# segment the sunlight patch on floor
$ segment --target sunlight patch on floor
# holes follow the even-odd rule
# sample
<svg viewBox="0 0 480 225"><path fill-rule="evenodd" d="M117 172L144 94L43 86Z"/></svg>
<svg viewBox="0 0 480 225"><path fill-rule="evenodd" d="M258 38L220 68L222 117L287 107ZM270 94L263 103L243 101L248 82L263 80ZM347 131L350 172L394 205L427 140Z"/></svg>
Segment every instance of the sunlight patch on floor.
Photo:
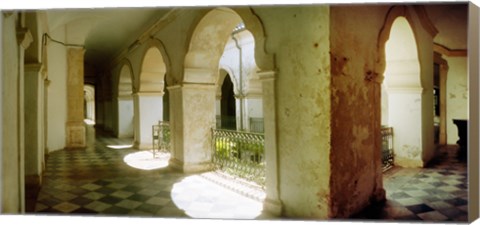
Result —
<svg viewBox="0 0 480 225"><path fill-rule="evenodd" d="M228 219L254 219L259 217L262 213L263 207L263 203L243 196L215 184L198 175L193 175L184 178L183 180L173 185L171 192L171 197L175 205L179 208L185 211L187 215L193 218Z"/></svg>
<svg viewBox="0 0 480 225"><path fill-rule="evenodd" d="M142 151L131 153L125 156L123 160L126 164L134 168L140 169L143 170L153 170L167 167L170 157L170 153L164 153L158 152L154 155L152 151L146 150L147 151Z"/></svg>
<svg viewBox="0 0 480 225"><path fill-rule="evenodd" d="M107 145L107 148L114 149L125 149L132 148L133 146L132 144L129 144L125 145Z"/></svg>
<svg viewBox="0 0 480 225"><path fill-rule="evenodd" d="M88 125L95 125L95 121L94 121L90 119L84 119L84 122Z"/></svg>

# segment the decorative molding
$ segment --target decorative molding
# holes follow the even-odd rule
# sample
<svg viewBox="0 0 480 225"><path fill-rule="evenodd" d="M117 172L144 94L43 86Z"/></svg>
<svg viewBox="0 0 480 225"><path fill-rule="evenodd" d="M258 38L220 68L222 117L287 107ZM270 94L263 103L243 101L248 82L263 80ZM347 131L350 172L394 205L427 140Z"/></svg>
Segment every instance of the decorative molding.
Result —
<svg viewBox="0 0 480 225"><path fill-rule="evenodd" d="M259 71L261 72L257 72L257 76L258 75L260 80L263 81L270 80L274 80L275 78L275 71Z"/></svg>
<svg viewBox="0 0 480 225"><path fill-rule="evenodd" d="M133 96L137 97L138 95L138 97L147 96L163 96L164 94L164 92L162 91L158 91L154 92L138 92L133 94Z"/></svg>
<svg viewBox="0 0 480 225"><path fill-rule="evenodd" d="M453 57L467 57L468 53L466 49L455 49L453 50L446 47L440 44L436 43L434 43L433 48L434 51L446 56Z"/></svg>
<svg viewBox="0 0 480 225"><path fill-rule="evenodd" d="M17 38L17 40L20 46L21 46L25 49L27 49L33 41L33 37L29 29L23 28L19 28L21 29L18 29L16 34Z"/></svg>

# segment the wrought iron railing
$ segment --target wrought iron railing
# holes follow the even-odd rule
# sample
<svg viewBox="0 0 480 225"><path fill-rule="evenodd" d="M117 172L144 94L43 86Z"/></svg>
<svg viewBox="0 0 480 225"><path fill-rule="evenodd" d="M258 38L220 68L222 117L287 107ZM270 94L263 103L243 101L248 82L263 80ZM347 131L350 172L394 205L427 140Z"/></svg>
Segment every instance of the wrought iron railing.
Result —
<svg viewBox="0 0 480 225"><path fill-rule="evenodd" d="M250 126L250 132L259 133L264 133L264 120L263 118L259 118L251 117L249 118Z"/></svg>
<svg viewBox="0 0 480 225"><path fill-rule="evenodd" d="M381 131L382 139L382 157L383 171L385 171L389 169L393 166L394 162L393 141L393 128L391 127L382 127Z"/></svg>
<svg viewBox="0 0 480 225"><path fill-rule="evenodd" d="M241 132L237 131L213 129L213 161L216 169L220 170L227 173L256 183L262 186L265 186L265 165L264 142L264 134Z"/></svg>
<svg viewBox="0 0 480 225"><path fill-rule="evenodd" d="M152 126L152 133L153 153L154 157L158 152L163 153L169 153L170 151L170 129L169 122L165 121L159 121L159 123Z"/></svg>

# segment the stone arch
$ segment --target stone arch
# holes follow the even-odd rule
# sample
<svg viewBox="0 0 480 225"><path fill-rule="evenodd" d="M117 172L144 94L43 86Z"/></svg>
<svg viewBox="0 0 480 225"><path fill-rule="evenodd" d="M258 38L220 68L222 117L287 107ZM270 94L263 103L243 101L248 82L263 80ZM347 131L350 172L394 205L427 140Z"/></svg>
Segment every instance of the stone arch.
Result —
<svg viewBox="0 0 480 225"><path fill-rule="evenodd" d="M224 49L225 45L228 40L228 36L239 23L243 23L246 29L253 35L255 43L255 60L257 65L261 71L275 71L274 59L273 55L267 53L266 48L266 39L263 24L251 8L247 7L230 8L220 7L209 11L193 26L192 33L187 40L188 46L188 50L185 59L185 68L183 82L190 83L196 83L199 79L204 82L215 83L216 79L211 73L217 70L220 58ZM198 77L198 73L202 73L207 76ZM222 24L215 21L224 21Z"/></svg>
<svg viewBox="0 0 480 225"><path fill-rule="evenodd" d="M124 59L121 65L120 71L118 75L116 89L116 96L131 95L135 90L134 80L134 76L132 68L132 66L129 60L125 59Z"/></svg>
<svg viewBox="0 0 480 225"><path fill-rule="evenodd" d="M234 93L237 94L238 94L238 81L236 80L232 69L224 66L220 68L218 74L219 72L218 78L216 82L217 92L216 91L217 96L221 96L221 87L224 81L227 76L228 75L234 86Z"/></svg>
<svg viewBox="0 0 480 225"><path fill-rule="evenodd" d="M378 47L377 74L379 74L377 82L384 83L388 94L388 125L394 127L394 144L395 164L406 167L422 167L433 157L433 91L429 93L433 83L433 38L438 32L428 19L423 6L393 6L388 12L382 29L379 34ZM381 102L378 102L380 111Z"/></svg>
<svg viewBox="0 0 480 225"><path fill-rule="evenodd" d="M416 41L418 40L419 30L423 29L430 34L433 38L439 31L434 27L432 22L429 20L427 15L423 6L392 6L387 13L383 26L378 36L377 49L378 56L377 61L376 70L379 76L377 77L379 82L383 82L386 63L385 50L385 46L390 37L391 31L392 26L395 20L399 17L404 17L408 22L413 32ZM415 15L412 15L412 10L416 12ZM417 19L419 21L418 23L412 22ZM420 56L421 52L418 52L420 58Z"/></svg>
<svg viewBox="0 0 480 225"><path fill-rule="evenodd" d="M138 91L141 92L154 92L163 91L165 88L165 81L170 83L171 71L171 65L167 53L163 44L160 40L156 39L150 39L146 44L146 46L141 63L139 74Z"/></svg>

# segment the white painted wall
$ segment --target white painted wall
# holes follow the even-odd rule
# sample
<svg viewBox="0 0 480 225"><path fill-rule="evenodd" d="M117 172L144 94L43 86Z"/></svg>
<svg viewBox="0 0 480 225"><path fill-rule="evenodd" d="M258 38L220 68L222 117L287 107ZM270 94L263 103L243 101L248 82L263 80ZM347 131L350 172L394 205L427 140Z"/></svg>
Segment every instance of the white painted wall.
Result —
<svg viewBox="0 0 480 225"><path fill-rule="evenodd" d="M127 138L133 137L134 133L134 123L133 119L134 115L133 100L132 96L120 96L122 97L118 97L118 131L117 136L121 138Z"/></svg>
<svg viewBox="0 0 480 225"><path fill-rule="evenodd" d="M447 76L447 94L446 98L447 132L447 144L456 144L458 137L458 132L457 128L455 124L453 124L453 119L468 119L468 95L469 97L468 84L467 57L445 57L448 63L449 68Z"/></svg>
<svg viewBox="0 0 480 225"><path fill-rule="evenodd" d="M66 142L67 101L66 103L67 93L66 87L67 71L67 61L66 48L62 45L53 42L49 42L47 47L48 55L48 78L50 81L48 88L48 104L47 108L48 118L48 133L47 148L49 152L64 149ZM62 26L50 32L51 37L60 41L65 41L65 27Z"/></svg>
<svg viewBox="0 0 480 225"><path fill-rule="evenodd" d="M135 140L135 147L142 149L152 149L152 126L162 120L163 120L163 95L158 93L137 93L134 98L135 104L134 106L136 115L135 119L139 120L135 124L136 135Z"/></svg>
<svg viewBox="0 0 480 225"><path fill-rule="evenodd" d="M247 98L245 101L247 112L248 117L263 118L263 100L260 98Z"/></svg>
<svg viewBox="0 0 480 225"><path fill-rule="evenodd" d="M255 45L253 37L249 31L246 30L234 35L235 41L231 36L226 45L222 56L219 63L220 67L231 73L230 76L234 85L234 91L236 95L242 94L245 96L251 93L255 93L258 98L244 98L243 102L238 98L236 98L236 111L237 127L239 127L242 122L244 129L249 129L249 117L259 117L263 118L263 109L261 95L261 84L256 73L258 69L255 60L254 51ZM216 101L216 115L220 115L221 102L219 98ZM243 121L241 120L240 115L243 114ZM221 83L219 83L219 89L221 89ZM240 85L240 81L242 78L242 85ZM241 87L243 91L239 91Z"/></svg>
<svg viewBox="0 0 480 225"><path fill-rule="evenodd" d="M388 101L390 102L388 110L390 119L388 124L394 128L394 140L395 162L396 164L404 166L422 166L422 143L421 98L421 92L414 93L416 92L399 91L401 92L389 92Z"/></svg>

